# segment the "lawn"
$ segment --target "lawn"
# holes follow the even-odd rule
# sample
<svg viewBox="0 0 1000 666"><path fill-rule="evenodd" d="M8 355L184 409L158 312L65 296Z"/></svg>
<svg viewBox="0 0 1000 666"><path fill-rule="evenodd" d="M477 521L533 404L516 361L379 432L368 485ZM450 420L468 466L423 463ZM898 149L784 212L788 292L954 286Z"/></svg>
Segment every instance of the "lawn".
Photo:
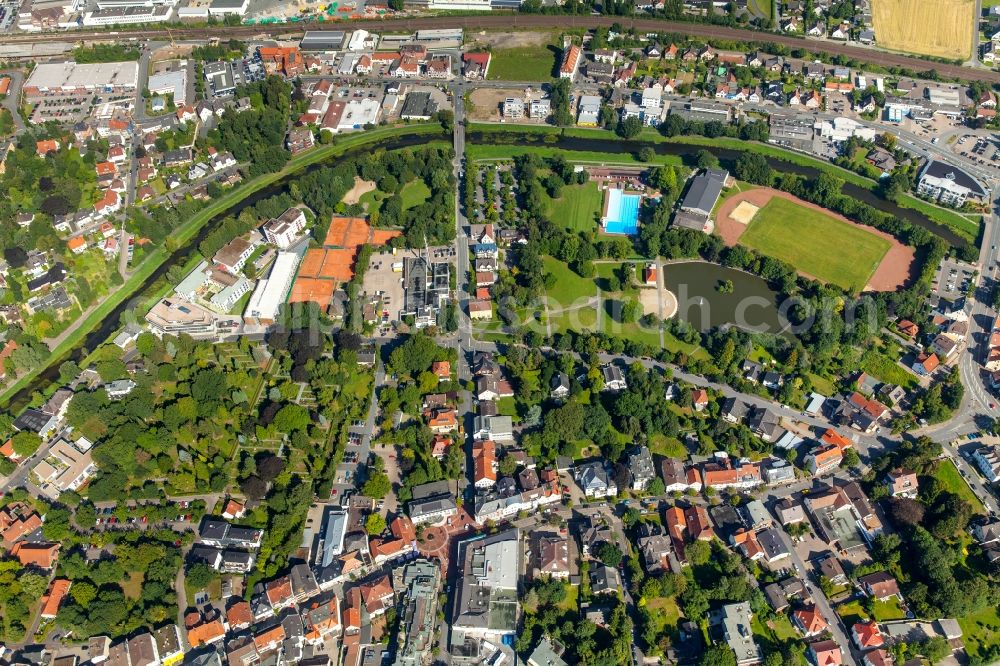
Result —
<svg viewBox="0 0 1000 666"><path fill-rule="evenodd" d="M966 651L970 656L976 656L982 659L986 658L988 650L1000 646L1000 609L993 607L989 607L978 613L957 619L963 632L962 639L965 645Z"/></svg>
<svg viewBox="0 0 1000 666"><path fill-rule="evenodd" d="M957 495L970 504L976 513L985 514L986 510L981 501L975 494L960 474L954 463L947 459L942 459L937 464L933 477L939 481L944 489Z"/></svg>
<svg viewBox="0 0 1000 666"><path fill-rule="evenodd" d="M571 231L582 232L589 232L595 229L602 210L603 198L596 182L588 182L581 185L572 185L563 188L559 199L552 199L547 194L543 194L543 211L547 218Z"/></svg>
<svg viewBox="0 0 1000 666"><path fill-rule="evenodd" d="M860 601L852 601L850 602L838 605L835 609L836 613L844 620L845 625L849 627L856 623L856 622L869 619L867 613L861 605Z"/></svg>
<svg viewBox="0 0 1000 666"><path fill-rule="evenodd" d="M578 609L579 586L575 585L566 585L567 592L566 595L562 602L558 606L558 608L567 612L576 612Z"/></svg>
<svg viewBox="0 0 1000 666"><path fill-rule="evenodd" d="M873 601L873 611L874 619L879 622L902 619L906 617L905 612L902 608L898 599L894 598L888 601Z"/></svg>
<svg viewBox="0 0 1000 666"><path fill-rule="evenodd" d="M582 305L583 300L595 297L598 290L592 279L582 277L571 270L567 264L546 255L543 260L545 272L554 276L554 283L547 290L547 294L551 302L549 307L550 311Z"/></svg>
<svg viewBox="0 0 1000 666"><path fill-rule="evenodd" d="M656 433L650 437L649 444L649 448L651 453L671 458L676 458L685 459L689 456L686 449L679 439L666 436L660 433Z"/></svg>
<svg viewBox="0 0 1000 666"><path fill-rule="evenodd" d="M514 397L503 397L498 400L498 414L505 416L510 416L516 420L518 415L517 414L516 403Z"/></svg>
<svg viewBox="0 0 1000 666"><path fill-rule="evenodd" d="M551 81L557 59L560 55L560 51L555 45L542 45L493 50L489 71L489 79L494 80L519 81Z"/></svg>
<svg viewBox="0 0 1000 666"><path fill-rule="evenodd" d="M656 597L646 601L646 606L649 612L650 621L655 627L655 634L658 635L665 630L672 637L677 636L677 625L681 618L681 613L675 597Z"/></svg>
<svg viewBox="0 0 1000 666"><path fill-rule="evenodd" d="M741 244L793 265L796 269L817 279L854 291L861 291L890 247L890 241L820 212L781 198L775 197L759 210L740 239Z"/></svg>
<svg viewBox="0 0 1000 666"><path fill-rule="evenodd" d="M411 181L402 188L400 195L402 199L403 209L406 210L417 206L423 203L431 196L431 192L429 188L423 180L418 178Z"/></svg>
<svg viewBox="0 0 1000 666"><path fill-rule="evenodd" d="M867 373L884 382L899 385L907 389L911 389L917 386L918 380L916 376L899 365L890 357L883 353L874 349L870 349L862 356L862 369Z"/></svg>

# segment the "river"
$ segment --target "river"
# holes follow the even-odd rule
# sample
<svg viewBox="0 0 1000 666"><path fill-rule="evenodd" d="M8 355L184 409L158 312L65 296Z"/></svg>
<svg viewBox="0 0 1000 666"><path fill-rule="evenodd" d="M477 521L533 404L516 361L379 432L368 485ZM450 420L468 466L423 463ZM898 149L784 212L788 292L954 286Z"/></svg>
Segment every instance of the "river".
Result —
<svg viewBox="0 0 1000 666"><path fill-rule="evenodd" d="M632 154L647 146L660 155L691 157L701 150L709 151L730 169L742 152L738 150L674 141L667 143L652 143L640 141L627 142L618 140L559 136L556 142L543 141L547 134L491 132L474 131L466 134L468 144L501 145L530 144L569 151L601 152L611 154ZM938 236L953 246L962 247L968 245L968 241L950 229L931 220L919 212L880 198L871 191L846 181L841 189L843 193L886 213L893 215ZM794 173L809 179L816 179L821 170L768 156L764 156L774 171Z"/></svg>
<svg viewBox="0 0 1000 666"><path fill-rule="evenodd" d="M392 150L421 145L439 139L437 134L421 134L384 139L359 145L329 158L304 167L257 191L210 218L194 236L176 250L148 277L75 346L56 357L52 356L46 362L46 367L32 379L30 383L9 398L4 407L15 414L28 404L33 393L58 380L60 365L69 359L81 363L88 353L106 342L120 327L121 316L136 304L136 298L148 290L175 265L186 263L192 253L197 253L197 247L218 222L229 216L237 216L246 208L286 190L292 180L299 178L319 168L324 168L337 161L350 158L379 149Z"/></svg>

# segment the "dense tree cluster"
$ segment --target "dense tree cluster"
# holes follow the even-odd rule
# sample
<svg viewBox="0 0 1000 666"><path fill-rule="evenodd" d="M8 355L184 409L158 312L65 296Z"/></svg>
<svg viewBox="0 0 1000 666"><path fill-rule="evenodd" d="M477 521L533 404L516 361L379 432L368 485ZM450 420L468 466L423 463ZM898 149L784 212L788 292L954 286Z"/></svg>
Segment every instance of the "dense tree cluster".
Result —
<svg viewBox="0 0 1000 666"><path fill-rule="evenodd" d="M173 582L181 562L181 549L174 545L178 535L171 530L153 531L129 531L115 533L114 554L104 556L96 562L88 561L81 549L73 550L60 559L57 574L72 580L69 598L60 608L57 620L59 624L81 638L103 634L115 636L128 634L141 627L155 628L175 617L177 601ZM131 585L132 579L141 581L141 585Z"/></svg>
<svg viewBox="0 0 1000 666"><path fill-rule="evenodd" d="M291 156L284 146L284 140L291 102L291 87L279 76L269 76L265 80L248 84L238 90L239 96L249 96L251 103L251 109L238 113L225 114L216 128L210 132L209 139L218 149L232 152L238 162L250 162L249 171L251 176L280 170Z"/></svg>
<svg viewBox="0 0 1000 666"><path fill-rule="evenodd" d="M632 623L622 601L614 600L608 614L609 618L606 626L601 627L590 621L582 618L576 608L567 609L565 605L569 586L568 582L556 580L536 580L528 591L522 603L525 612L523 626L517 637L514 647L518 653L527 656L542 637L547 635L561 642L569 651L562 657L570 663L581 663L604 666L626 663L631 659L632 635Z"/></svg>

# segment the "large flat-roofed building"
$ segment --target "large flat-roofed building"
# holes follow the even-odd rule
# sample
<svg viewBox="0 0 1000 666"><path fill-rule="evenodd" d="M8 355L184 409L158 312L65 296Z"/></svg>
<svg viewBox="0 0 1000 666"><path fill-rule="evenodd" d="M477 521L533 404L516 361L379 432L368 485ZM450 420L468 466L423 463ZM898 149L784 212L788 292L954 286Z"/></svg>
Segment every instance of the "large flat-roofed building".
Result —
<svg viewBox="0 0 1000 666"><path fill-rule="evenodd" d="M238 335L242 325L242 317L218 315L183 298L172 297L162 299L144 316L152 333L158 337L165 335L179 335L186 334L197 340L221 340Z"/></svg>
<svg viewBox="0 0 1000 666"><path fill-rule="evenodd" d="M988 191L973 177L961 169L949 164L935 160L930 160L924 167L919 176L917 190L918 194L934 199L944 204L957 207L962 206L969 198L980 202L986 198Z"/></svg>
<svg viewBox="0 0 1000 666"><path fill-rule="evenodd" d="M23 90L27 100L58 95L87 95L95 93L118 94L134 93L138 84L138 62L123 62L80 64L70 61L61 63L44 63L37 65L25 82Z"/></svg>
<svg viewBox="0 0 1000 666"><path fill-rule="evenodd" d="M769 121L770 130L769 137L769 143L785 146L801 150L811 150L814 136L813 120L811 116L791 114L781 114L771 113Z"/></svg>
<svg viewBox="0 0 1000 666"><path fill-rule="evenodd" d="M393 666L420 666L431 650L436 622L437 602L441 570L440 565L421 559L406 565L403 571L402 582L406 587L403 610L401 632L402 639Z"/></svg>
<svg viewBox="0 0 1000 666"><path fill-rule="evenodd" d="M732 118L732 108L722 103L699 100L692 100L687 102L670 103L669 114L679 116L688 121L700 121L704 122L717 121L728 124Z"/></svg>
<svg viewBox="0 0 1000 666"><path fill-rule="evenodd" d="M172 95L174 103L178 107L187 104L187 67L182 67L179 69L149 76L146 88L153 95Z"/></svg>
<svg viewBox="0 0 1000 666"><path fill-rule="evenodd" d="M93 26L154 23L172 20L174 11L173 6L123 6L96 10L85 13L83 20L83 26Z"/></svg>
<svg viewBox="0 0 1000 666"><path fill-rule="evenodd" d="M294 280L297 268L301 258L299 254L292 252L279 252L275 260L268 277L259 281L251 297L244 314L245 319L261 325L270 325L275 322L281 307L285 302Z"/></svg>
<svg viewBox="0 0 1000 666"><path fill-rule="evenodd" d="M299 45L301 51L315 52L338 51L343 49L345 41L346 33L340 30L319 30L315 31L306 31Z"/></svg>
<svg viewBox="0 0 1000 666"><path fill-rule="evenodd" d="M453 640L457 632L464 637L491 639L500 642L504 636L513 636L517 626L517 590L521 548L519 530L515 528L493 535L470 539L459 544L459 560L462 576L455 598L452 620Z"/></svg>
<svg viewBox="0 0 1000 666"><path fill-rule="evenodd" d="M725 642L735 654L737 666L745 666L761 663L763 655L760 648L756 643L751 625L752 617L752 612L748 602L724 605L720 609L711 612L709 618L710 630L717 639Z"/></svg>
<svg viewBox="0 0 1000 666"><path fill-rule="evenodd" d="M241 16L245 15L249 6L249 0L212 0L209 9L209 14L212 16L234 15Z"/></svg>

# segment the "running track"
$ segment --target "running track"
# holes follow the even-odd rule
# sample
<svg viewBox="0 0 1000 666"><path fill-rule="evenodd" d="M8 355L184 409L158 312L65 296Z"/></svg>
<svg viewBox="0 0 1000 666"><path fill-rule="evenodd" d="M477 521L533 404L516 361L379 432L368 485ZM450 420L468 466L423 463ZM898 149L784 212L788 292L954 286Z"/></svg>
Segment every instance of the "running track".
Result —
<svg viewBox="0 0 1000 666"><path fill-rule="evenodd" d="M626 17L513 14L490 13L476 16L350 20L249 26L186 28L170 28L170 35L175 39L205 39L220 36L218 31L223 30L226 37L248 37L260 34L274 35L300 33L305 29L337 29L359 27L389 30L411 30L451 28L508 30L549 28L553 29L609 27L615 23L644 32L671 32L704 38L767 42L834 55L839 55L888 68L899 67L919 72L935 69L942 76L958 79L973 79L1000 84L1000 72L926 61L922 59L829 41L808 40L779 33L764 32L706 24ZM111 35L109 31L74 31L28 35L4 36L5 43L24 43L62 41L76 41L112 38L118 41L131 38L166 38L166 30L159 28L150 30L123 30Z"/></svg>

